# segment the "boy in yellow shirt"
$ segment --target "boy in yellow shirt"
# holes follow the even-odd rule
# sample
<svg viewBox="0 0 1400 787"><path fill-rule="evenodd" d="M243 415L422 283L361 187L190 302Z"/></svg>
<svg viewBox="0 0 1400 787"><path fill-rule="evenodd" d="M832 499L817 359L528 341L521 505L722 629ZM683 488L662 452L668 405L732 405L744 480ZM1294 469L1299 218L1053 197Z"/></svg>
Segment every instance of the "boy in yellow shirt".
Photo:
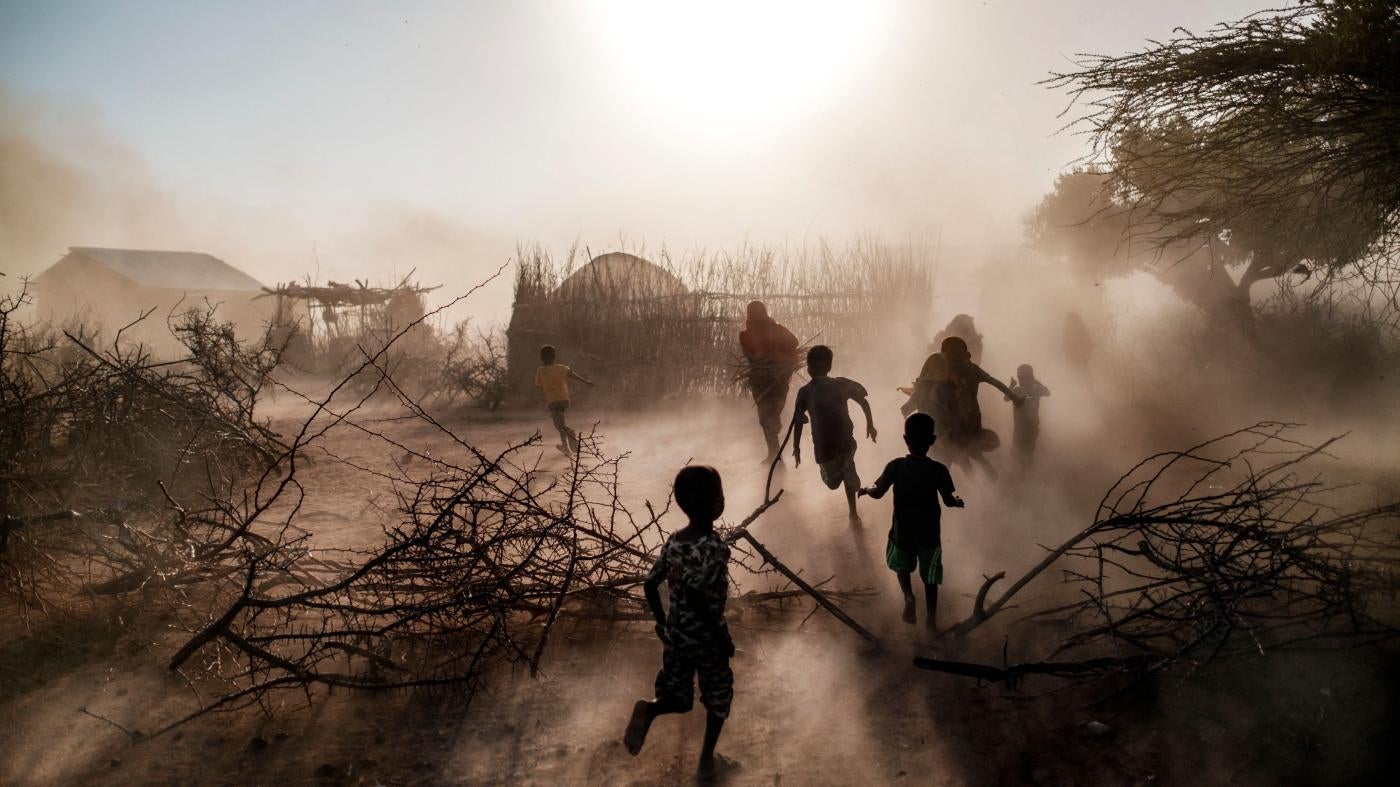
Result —
<svg viewBox="0 0 1400 787"><path fill-rule="evenodd" d="M556 362L556 349L551 345L543 345L540 350L541 366L537 369L534 385L542 391L554 425L560 434L562 443L556 447L565 454L571 456L575 454L579 446L578 434L566 424L565 418L570 402L568 382L570 377L590 386L595 384L576 374L567 366Z"/></svg>

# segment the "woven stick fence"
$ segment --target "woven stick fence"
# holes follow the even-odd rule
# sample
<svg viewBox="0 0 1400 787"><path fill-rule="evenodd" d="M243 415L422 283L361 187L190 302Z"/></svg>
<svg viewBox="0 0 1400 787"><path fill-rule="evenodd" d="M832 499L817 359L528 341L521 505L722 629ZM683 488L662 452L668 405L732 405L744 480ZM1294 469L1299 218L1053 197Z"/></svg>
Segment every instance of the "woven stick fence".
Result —
<svg viewBox="0 0 1400 787"><path fill-rule="evenodd" d="M663 249L654 259L623 253L603 254L578 267L576 248L561 262L538 246L519 250L516 276L514 310L509 330L510 389L514 396L528 402L540 345L553 344L563 362L605 381L609 400L624 403L668 397L736 392L740 378L734 370L740 358L737 339L749 301L763 300L774 317L807 343L824 343L839 350L877 344L886 325L905 324L926 315L932 302L931 269L917 249L863 241L837 250L824 244L812 249L743 248L731 254L698 252L677 258Z"/></svg>

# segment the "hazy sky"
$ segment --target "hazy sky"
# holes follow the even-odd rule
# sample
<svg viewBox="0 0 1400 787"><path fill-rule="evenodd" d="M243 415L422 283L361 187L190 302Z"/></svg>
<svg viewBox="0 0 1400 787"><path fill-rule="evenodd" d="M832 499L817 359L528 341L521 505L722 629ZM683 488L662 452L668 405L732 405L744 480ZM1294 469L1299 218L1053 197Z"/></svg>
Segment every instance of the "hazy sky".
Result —
<svg viewBox="0 0 1400 787"><path fill-rule="evenodd" d="M46 250L0 248L5 271L39 270L71 244L194 248L221 255L268 283L311 273L315 243L321 276L384 278L417 265L428 277L458 288L505 261L516 241L541 241L561 249L576 237L597 253L619 238L684 248L845 237L864 231L965 245L1016 240L1021 218L1086 143L1072 134L1055 135L1067 97L1035 83L1079 52L1120 52L1183 26L1202 28L1267 6L1260 2L976 2L705 2L687 6L652 2L4 2L0 1L0 93L15 110L0 117L0 131L28 134L54 157L94 180L98 202L148 200L159 206L138 211L93 206L103 217L35 215Z"/></svg>

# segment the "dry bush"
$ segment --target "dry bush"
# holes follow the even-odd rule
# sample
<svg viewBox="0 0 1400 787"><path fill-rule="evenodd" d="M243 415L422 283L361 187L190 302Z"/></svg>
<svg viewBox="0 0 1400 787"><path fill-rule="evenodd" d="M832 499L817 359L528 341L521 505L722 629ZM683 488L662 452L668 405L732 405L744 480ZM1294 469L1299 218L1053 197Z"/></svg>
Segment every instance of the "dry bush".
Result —
<svg viewBox="0 0 1400 787"><path fill-rule="evenodd" d="M381 543L370 549L309 552L289 519L275 536L244 551L241 565L204 589L214 600L186 607L181 619L192 635L174 656L170 666L215 680L220 692L208 709L254 702L276 688L326 686L376 689L457 684L472 689L487 666L504 661L537 667L552 627L561 615L636 618L644 612L637 588L662 538L654 518L637 522L618 500L617 460L602 457L591 440L579 460L563 475L553 479L535 469L523 451L537 443L529 440L490 457L459 443L460 457L433 457L424 472L398 477L400 511Z"/></svg>
<svg viewBox="0 0 1400 787"><path fill-rule="evenodd" d="M424 393L434 400L451 403L462 397L477 405L494 410L504 403L508 392L507 341L504 331L497 329L472 331L470 323L465 321L456 325L444 339L444 354L439 367L440 374L435 386L430 384Z"/></svg>
<svg viewBox="0 0 1400 787"><path fill-rule="evenodd" d="M1324 406L1343 408L1345 412L1365 411L1375 401L1394 401L1400 392L1400 311L1394 312L1389 322L1351 302L1338 303L1333 298L1298 298L1285 291L1262 305L1258 311L1260 356L1268 363L1271 379L1288 381L1278 389L1289 397L1296 397L1298 390L1319 390Z"/></svg>
<svg viewBox="0 0 1400 787"><path fill-rule="evenodd" d="M0 303L0 452L4 466L0 487L0 514L5 518L0 563L3 590L25 610L69 596L76 587L98 588L133 577L148 577L160 572L149 549L152 543L183 550L187 535L165 528L166 495L226 497L281 447L276 437L253 413L278 351L271 346L244 346L234 338L232 326L218 322L212 310L187 312L170 326L188 353L180 360L158 361L143 346L124 344L120 330L106 350L91 344L87 334L30 328L19 324L15 316L29 296L24 292Z"/></svg>
<svg viewBox="0 0 1400 787"><path fill-rule="evenodd" d="M1181 451L1153 455L1124 474L1104 496L1092 524L1049 553L993 602L988 593L1004 573L989 577L976 598L974 612L955 629L966 634L1007 608L1020 591L1047 571L1062 575L1074 600L1066 604L1034 609L1022 620L1055 621L1062 634L1048 661L998 668L921 659L919 666L1011 682L1033 672L1070 676L1153 671L1189 673L1283 650L1356 648L1394 639L1400 632L1393 600L1400 587L1400 502L1354 506L1355 490L1326 483L1310 467L1334 441L1312 446L1292 440L1288 424L1262 423Z"/></svg>

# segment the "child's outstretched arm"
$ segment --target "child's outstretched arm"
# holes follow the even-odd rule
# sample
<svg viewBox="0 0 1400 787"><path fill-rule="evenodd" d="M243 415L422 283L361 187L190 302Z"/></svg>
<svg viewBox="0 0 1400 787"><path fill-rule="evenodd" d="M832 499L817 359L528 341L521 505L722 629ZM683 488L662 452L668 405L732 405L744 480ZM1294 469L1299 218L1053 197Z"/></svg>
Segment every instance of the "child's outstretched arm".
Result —
<svg viewBox="0 0 1400 787"><path fill-rule="evenodd" d="M894 463L893 462L888 465L877 480L869 487L862 488L857 492L858 496L868 496L874 499L879 499L883 497L891 486L893 482L894 472Z"/></svg>
<svg viewBox="0 0 1400 787"><path fill-rule="evenodd" d="M793 436L793 456L795 466L800 466L801 460L800 448L804 425L807 421L805 401L799 396L794 405L791 428Z"/></svg>
<svg viewBox="0 0 1400 787"><path fill-rule="evenodd" d="M1012 401L1015 407L1021 407L1026 402L1026 397L1018 394L1005 384L995 377L986 372L981 367L974 364L974 367L979 374L980 381L985 382L992 385L999 390L1008 398Z"/></svg>
<svg viewBox="0 0 1400 787"><path fill-rule="evenodd" d="M647 605L651 610L651 617L657 619L657 636L661 637L661 641L666 641L666 607L661 605L661 585L666 579L666 560L663 554L651 567L651 571L647 571L647 578L641 586L641 590L647 597Z"/></svg>
<svg viewBox="0 0 1400 787"><path fill-rule="evenodd" d="M877 442L877 431L874 425L872 411L868 400L865 396L860 396L856 400L864 413L867 427L866 430L867 437L873 442Z"/></svg>
<svg viewBox="0 0 1400 787"><path fill-rule="evenodd" d="M595 383L581 376L571 369L570 369L568 376L585 384L594 387Z"/></svg>
<svg viewBox="0 0 1400 787"><path fill-rule="evenodd" d="M945 506L952 508L962 508L966 505L963 500L955 494L955 490L950 474L944 482L939 484L938 491Z"/></svg>
<svg viewBox="0 0 1400 787"><path fill-rule="evenodd" d="M648 605L655 619L658 637L665 641L664 628L666 620L664 607L661 600L660 586L666 575L667 569L664 560L658 559L644 582L644 594Z"/></svg>

